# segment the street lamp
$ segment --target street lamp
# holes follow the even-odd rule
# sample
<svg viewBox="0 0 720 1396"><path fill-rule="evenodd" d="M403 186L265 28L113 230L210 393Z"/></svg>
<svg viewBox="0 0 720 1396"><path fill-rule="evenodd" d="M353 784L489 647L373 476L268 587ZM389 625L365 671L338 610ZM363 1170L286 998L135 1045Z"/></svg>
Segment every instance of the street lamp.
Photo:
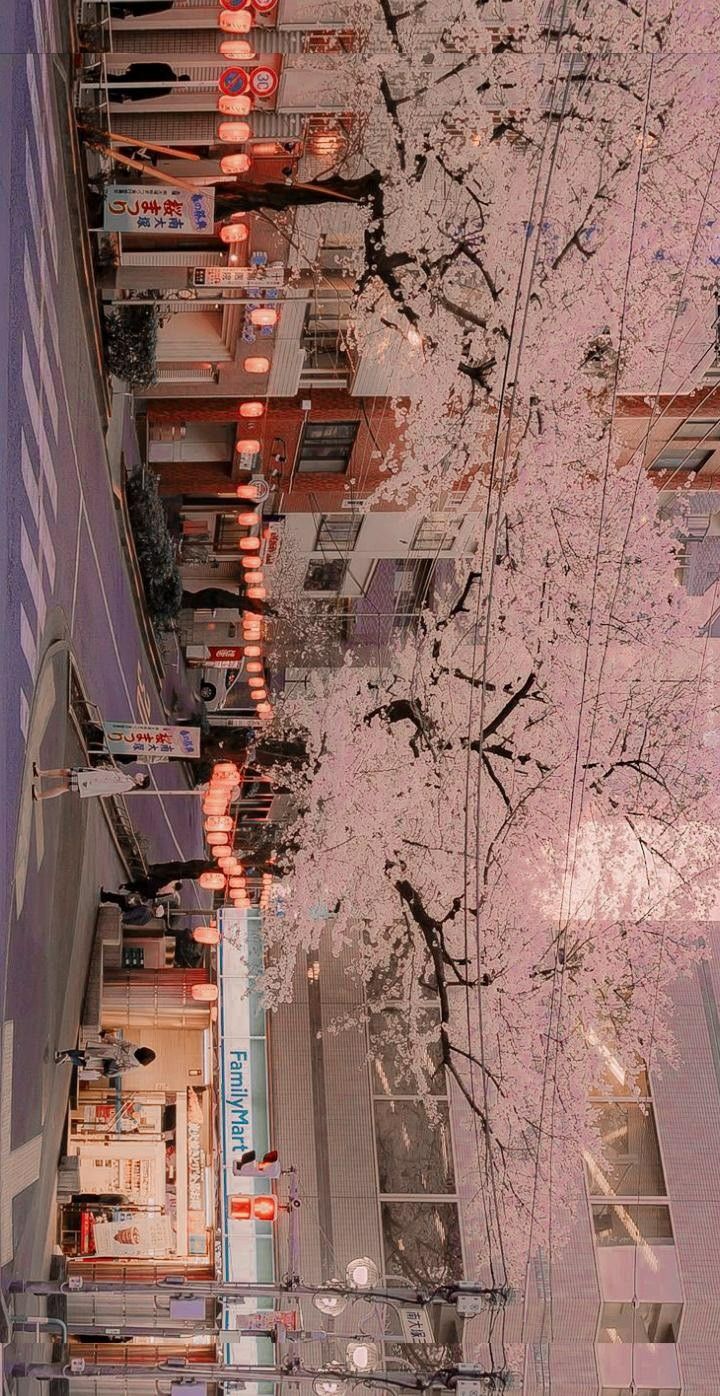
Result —
<svg viewBox="0 0 720 1396"><path fill-rule="evenodd" d="M347 1306L348 1300L346 1296L340 1293L336 1293L329 1291L325 1292L319 1291L313 1295L312 1300L313 1305L321 1312L330 1316L338 1316L344 1311ZM331 1284L340 1284L336 1281L331 1281Z"/></svg>
<svg viewBox="0 0 720 1396"><path fill-rule="evenodd" d="M373 1260L368 1257L361 1257L350 1262L346 1269L346 1279L348 1284L359 1289L368 1288L376 1284L379 1278L379 1269Z"/></svg>
<svg viewBox="0 0 720 1396"><path fill-rule="evenodd" d="M353 1340L346 1346L346 1356L348 1364L353 1370L359 1373L365 1373L379 1365L380 1351L376 1343L369 1341L359 1341Z"/></svg>

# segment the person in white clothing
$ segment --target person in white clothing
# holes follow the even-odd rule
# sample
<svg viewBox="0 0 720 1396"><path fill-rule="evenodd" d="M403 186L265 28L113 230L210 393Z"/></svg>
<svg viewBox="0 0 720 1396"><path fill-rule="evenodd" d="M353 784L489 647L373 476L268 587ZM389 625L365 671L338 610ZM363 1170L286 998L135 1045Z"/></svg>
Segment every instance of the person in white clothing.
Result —
<svg viewBox="0 0 720 1396"><path fill-rule="evenodd" d="M112 1031L100 1033L101 1042L81 1048L73 1048L56 1051L54 1058L56 1064L67 1062L81 1069L95 1071L105 1076L112 1077L140 1066L146 1066L155 1060L155 1053L152 1049L142 1046L138 1046L119 1037Z"/></svg>
<svg viewBox="0 0 720 1396"><path fill-rule="evenodd" d="M33 797L38 800L52 799L74 790L82 799L94 796L108 796L129 793L136 789L148 788L149 782L149 775L131 775L124 771L104 768L61 768L41 771L34 766ZM42 780L48 780L54 782L50 788L42 789Z"/></svg>

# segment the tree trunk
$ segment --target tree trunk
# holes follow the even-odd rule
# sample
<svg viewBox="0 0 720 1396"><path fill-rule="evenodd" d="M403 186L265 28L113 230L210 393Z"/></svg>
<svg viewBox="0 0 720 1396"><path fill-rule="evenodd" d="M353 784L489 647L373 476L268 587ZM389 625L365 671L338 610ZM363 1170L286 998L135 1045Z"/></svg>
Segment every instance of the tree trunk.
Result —
<svg viewBox="0 0 720 1396"><path fill-rule="evenodd" d="M245 185L234 184L227 189L216 185L216 210L223 218L238 212L260 211L268 208L279 211L298 206L323 204L330 201L359 203L365 201L373 201L377 195L381 177L379 171L373 170L364 176L354 179L345 179L337 175L305 185L268 182L263 184Z"/></svg>

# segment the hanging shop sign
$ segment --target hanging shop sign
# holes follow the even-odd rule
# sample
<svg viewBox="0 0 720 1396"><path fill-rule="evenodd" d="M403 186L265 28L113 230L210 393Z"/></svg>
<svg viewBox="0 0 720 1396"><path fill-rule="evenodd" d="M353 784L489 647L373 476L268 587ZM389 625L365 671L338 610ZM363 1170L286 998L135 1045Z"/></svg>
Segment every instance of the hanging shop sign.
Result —
<svg viewBox="0 0 720 1396"><path fill-rule="evenodd" d="M404 1307L397 1310L405 1342L432 1345L436 1342L433 1332L432 1326L427 1312L423 1307Z"/></svg>
<svg viewBox="0 0 720 1396"><path fill-rule="evenodd" d="M226 667L231 668L241 663L244 657L244 649L240 646L207 646L207 662L216 667Z"/></svg>
<svg viewBox="0 0 720 1396"><path fill-rule="evenodd" d="M258 915L222 908L218 920L221 938L218 948L220 1070L219 1074L220 1144L222 1153L223 1277L227 1279L254 1279L260 1276L255 1227L235 1224L230 1220L232 1195L267 1191L267 1180L234 1176L231 1163L252 1148L261 1156L269 1149L269 1113L267 1075L265 1013L261 994L253 987L265 971Z"/></svg>
<svg viewBox="0 0 720 1396"><path fill-rule="evenodd" d="M250 76L250 87L253 95L262 100L266 100L274 95L279 85L279 76L275 69L261 64L253 69Z"/></svg>
<svg viewBox="0 0 720 1396"><path fill-rule="evenodd" d="M216 266L191 268L191 284L195 287L241 287L259 293L269 288L280 289L284 284L285 270L281 261L264 266Z"/></svg>
<svg viewBox="0 0 720 1396"><path fill-rule="evenodd" d="M247 91L249 84L248 74L243 68L232 66L223 70L218 80L218 86L221 93L227 96L238 96L243 94Z"/></svg>
<svg viewBox="0 0 720 1396"><path fill-rule="evenodd" d="M262 559L265 566L271 565L275 562L280 551L285 523L278 522L267 524L263 531L263 542Z"/></svg>
<svg viewBox="0 0 720 1396"><path fill-rule="evenodd" d="M103 726L107 750L113 754L130 754L147 758L166 756L187 759L200 759L200 730L194 727L149 725L126 722L105 722Z"/></svg>
<svg viewBox="0 0 720 1396"><path fill-rule="evenodd" d="M202 1108L196 1092L190 1087L187 1093L188 1118L187 1129L188 1197L188 1211L193 1212L200 1212L204 1204L204 1181L205 1159L202 1144L203 1115Z"/></svg>
<svg viewBox="0 0 720 1396"><path fill-rule="evenodd" d="M258 1332L273 1332L279 1329L291 1332L297 1330L297 1314L293 1311L281 1311L268 1310L248 1313L239 1310L238 1324L243 1330Z"/></svg>
<svg viewBox="0 0 720 1396"><path fill-rule="evenodd" d="M105 231L186 234L213 231L215 191L211 188L195 192L163 185L110 185L105 194L103 227Z"/></svg>
<svg viewBox="0 0 720 1396"><path fill-rule="evenodd" d="M175 1248L174 1234L169 1217L163 1216L151 1216L138 1214L126 1214L122 1220L103 1222L96 1220L94 1224L94 1254L98 1257L118 1257L153 1258L173 1255Z"/></svg>

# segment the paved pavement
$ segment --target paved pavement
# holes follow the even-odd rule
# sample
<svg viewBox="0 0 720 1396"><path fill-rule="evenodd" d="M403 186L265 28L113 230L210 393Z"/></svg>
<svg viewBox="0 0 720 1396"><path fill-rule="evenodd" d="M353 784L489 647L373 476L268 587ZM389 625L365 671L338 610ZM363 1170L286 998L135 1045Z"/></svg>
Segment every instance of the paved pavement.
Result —
<svg viewBox="0 0 720 1396"><path fill-rule="evenodd" d="M1 1127L0 1262L20 1274L44 1252L68 1083L66 1071L52 1066L52 1051L76 1031L99 885L119 880L121 867L101 810L82 808L69 796L33 811L28 792L29 764L37 753L42 764L55 766L82 759L76 735L66 717L70 656L89 697L107 717L165 720L161 700L137 621L133 592L121 544L91 347L78 253L77 211L68 181L67 77L70 66L53 0L12 1L3 8L4 43L0 63L0 194L6 213L0 244L0 365L0 458L5 466L0 486L0 545L5 585L0 603L0 631L5 639L0 724L3 737L4 798L0 872L5 903L0 924ZM192 856L202 848L197 801L167 798L137 800L133 812L152 859ZM179 784L176 766L156 767L161 790ZM187 695L180 669L163 687Z"/></svg>

